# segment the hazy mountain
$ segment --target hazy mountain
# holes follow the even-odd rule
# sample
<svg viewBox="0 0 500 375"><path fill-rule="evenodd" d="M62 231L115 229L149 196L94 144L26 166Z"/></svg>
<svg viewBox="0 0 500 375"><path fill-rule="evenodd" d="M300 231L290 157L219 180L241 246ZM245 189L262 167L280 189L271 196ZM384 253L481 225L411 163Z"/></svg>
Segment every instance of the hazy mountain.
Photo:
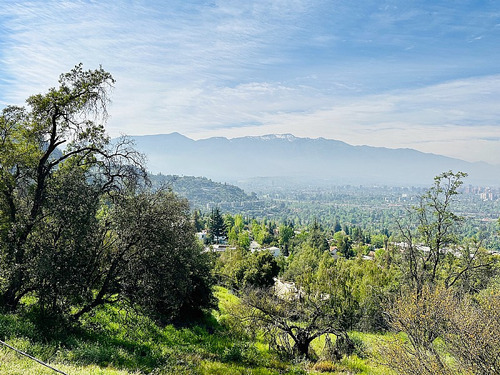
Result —
<svg viewBox="0 0 500 375"><path fill-rule="evenodd" d="M430 185L435 175L448 170L468 172L469 176L465 182L469 184L499 186L500 182L500 166L493 166L486 163L472 163L435 154L425 153L410 149L393 149L365 146L353 146L340 141L321 138L313 139L296 137L290 134L228 139L221 137L204 139L196 141L177 133L161 135L133 136L137 149L147 155L149 169L154 173L200 176L233 183L254 178L271 178L273 184L280 181L293 181L302 183L412 185Z"/></svg>

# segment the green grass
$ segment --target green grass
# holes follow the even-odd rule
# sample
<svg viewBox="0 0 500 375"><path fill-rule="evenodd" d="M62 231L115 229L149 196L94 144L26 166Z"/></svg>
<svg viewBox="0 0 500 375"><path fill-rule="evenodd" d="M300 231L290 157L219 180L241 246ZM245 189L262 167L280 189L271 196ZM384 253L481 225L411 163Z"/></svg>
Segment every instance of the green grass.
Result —
<svg viewBox="0 0 500 375"><path fill-rule="evenodd" d="M276 353L269 352L267 344L260 339L252 340L236 329L231 311L238 307L238 299L224 288L216 288L216 295L219 300L219 310L207 316L195 326L181 328L170 325L161 328L148 318L119 306L110 306L97 310L83 320L80 327L67 330L49 321L40 321L35 314L28 312L13 314L0 314L0 339L17 348L30 354L71 375L89 374L110 375L141 374L250 374L260 375L283 374L293 375L315 373L314 364L304 362L294 363L281 360ZM23 374L56 374L53 371L2 346L0 350L0 374L6 375ZM329 366L324 364L323 369L336 369L330 374L389 374L388 370L378 365L368 357L351 356ZM378 335L354 334L359 336L357 340L365 342L367 346L372 345ZM321 338L312 343L315 350L320 355L325 340Z"/></svg>
<svg viewBox="0 0 500 375"><path fill-rule="evenodd" d="M325 344L325 336L322 336L312 342L312 347L314 351L320 358L316 363L310 366L311 373L334 374L340 374L379 375L397 375L388 368L379 363L374 353L374 349L379 345L382 340L386 340L390 335L356 332L350 332L349 335L356 345L356 349L354 354L350 356L344 357L341 361L337 362L326 361L321 358L321 354ZM332 343L335 339L331 335Z"/></svg>

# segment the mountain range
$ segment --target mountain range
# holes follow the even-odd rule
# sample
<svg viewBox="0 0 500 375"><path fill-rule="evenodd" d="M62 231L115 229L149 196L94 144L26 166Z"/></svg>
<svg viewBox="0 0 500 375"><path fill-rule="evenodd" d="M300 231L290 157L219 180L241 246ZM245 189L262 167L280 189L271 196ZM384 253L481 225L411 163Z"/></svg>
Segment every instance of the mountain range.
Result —
<svg viewBox="0 0 500 375"><path fill-rule="evenodd" d="M420 152L412 149L394 149L366 146L355 146L336 140L321 138L300 138L289 134L243 137L230 139L219 137L197 140L191 139L178 133L156 135L132 136L138 150L147 156L149 170L153 173L159 173L176 175L203 176L219 181L237 184L254 179L263 179L272 180L274 184L284 181L313 185L318 184L328 184L343 185L349 184L401 186L429 186L436 175L448 170L468 172L469 176L464 182L468 184L486 186L500 186L500 167L481 162L473 163L440 155Z"/></svg>

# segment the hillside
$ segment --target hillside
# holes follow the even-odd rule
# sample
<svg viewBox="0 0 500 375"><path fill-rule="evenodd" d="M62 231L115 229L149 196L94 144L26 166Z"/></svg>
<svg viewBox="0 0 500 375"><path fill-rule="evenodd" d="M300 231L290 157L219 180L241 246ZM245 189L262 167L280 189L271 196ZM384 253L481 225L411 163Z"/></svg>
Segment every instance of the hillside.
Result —
<svg viewBox="0 0 500 375"><path fill-rule="evenodd" d="M292 135L272 135L257 137L245 137L230 139L220 137L197 140L193 140L177 133L157 135L137 136L130 137L136 142L136 147L147 156L149 169L154 173L181 175L205 176L216 180L234 183L259 177L271 178L274 183L284 180L312 184L326 183L339 185L350 184L407 185L423 186L436 175L447 170L463 171L469 174L467 183L481 185L500 186L500 167L482 163L472 163L439 155L424 153L410 149L394 149L365 146L353 146L340 141L321 138L313 139L296 137Z"/></svg>
<svg viewBox="0 0 500 375"><path fill-rule="evenodd" d="M232 330L228 325L231 320L230 312L239 304L238 298L223 288L216 287L218 309L208 313L204 319L185 327L177 327L171 324L161 327L145 316L120 305L100 308L77 327L70 329L62 329L56 325L50 329L38 326L31 315L16 315L0 312L0 336L10 345L29 353L64 374L73 375L99 374L104 375L177 374L249 374L288 375L313 373L313 363L288 360L271 351L261 339L253 339L241 332ZM54 371L4 346L0 346L0 374L5 375L32 374L37 375L53 375ZM360 374L392 374L389 369L376 363L372 358L361 359L354 355L344 359L334 367L341 373L348 371ZM356 332L353 337L358 337L358 342L364 342L367 347L377 339L383 339L383 335L370 335ZM318 339L312 344L319 353L324 349L324 339ZM334 365L327 363L331 369Z"/></svg>
<svg viewBox="0 0 500 375"><path fill-rule="evenodd" d="M205 177L166 175L158 174L149 176L154 186L157 187L164 186L171 187L173 191L183 197L188 199L191 205L195 208L204 208L215 205L222 206L229 204L234 204L251 201L257 198L253 195L248 195L239 187L225 183L221 183L215 182Z"/></svg>

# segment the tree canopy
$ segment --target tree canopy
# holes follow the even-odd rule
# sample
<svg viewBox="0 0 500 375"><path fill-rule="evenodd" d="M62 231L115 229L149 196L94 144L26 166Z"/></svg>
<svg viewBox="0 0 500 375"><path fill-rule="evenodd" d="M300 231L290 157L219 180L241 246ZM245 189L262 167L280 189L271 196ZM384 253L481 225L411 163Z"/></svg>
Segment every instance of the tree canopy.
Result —
<svg viewBox="0 0 500 375"><path fill-rule="evenodd" d="M101 68L85 71L81 64L59 78L59 87L49 89L47 93L28 97L26 107L6 107L0 117L0 306L15 311L26 294L36 297L41 312L69 316L75 319L99 305L124 298L170 320L182 311L211 306L209 261L196 242L187 203L167 191L153 191L149 188L142 155L135 151L127 137L111 142L105 131L104 123L107 117L108 93L115 81L112 76Z"/></svg>

